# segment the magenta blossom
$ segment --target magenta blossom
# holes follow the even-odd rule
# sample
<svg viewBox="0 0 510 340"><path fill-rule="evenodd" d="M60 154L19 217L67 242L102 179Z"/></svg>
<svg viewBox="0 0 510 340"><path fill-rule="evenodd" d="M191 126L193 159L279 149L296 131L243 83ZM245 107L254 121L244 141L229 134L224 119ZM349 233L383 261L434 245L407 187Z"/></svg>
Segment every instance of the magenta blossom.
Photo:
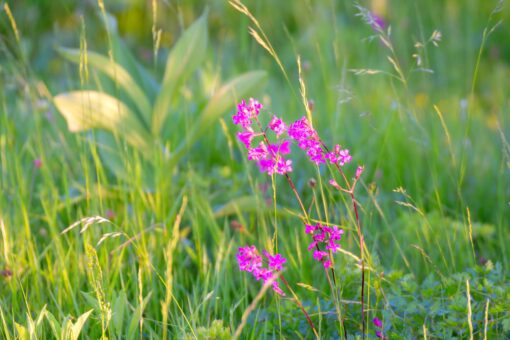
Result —
<svg viewBox="0 0 510 340"><path fill-rule="evenodd" d="M332 267L332 262L330 257L330 253L326 251L320 250L320 244L324 245L325 249L330 251L331 253L335 253L339 251L341 247L338 243L341 239L342 235L344 231L336 226L328 227L330 226L324 226L319 223L315 225L305 225L305 234L312 234L313 241L309 244L308 249L310 251L314 249L313 256L316 261L323 263L324 268L328 268Z"/></svg>
<svg viewBox="0 0 510 340"><path fill-rule="evenodd" d="M268 157L268 152L267 148L264 143L265 142L260 142L259 146L258 147L250 148L248 150L248 160L256 160L258 161L264 159Z"/></svg>
<svg viewBox="0 0 510 340"><path fill-rule="evenodd" d="M347 163L348 163L352 160L352 156L349 154L349 150L347 149L341 149L340 145L336 144L333 152L328 152L325 156L329 161L332 164L338 163L341 167L342 166Z"/></svg>
<svg viewBox="0 0 510 340"><path fill-rule="evenodd" d="M235 125L241 125L244 129L249 128L252 123L252 119L256 118L259 114L261 109L263 106L256 100L251 97L248 104L243 100L238 105L238 109L236 114L232 118Z"/></svg>
<svg viewBox="0 0 510 340"><path fill-rule="evenodd" d="M287 127L285 123L281 119L274 115L268 126L271 130L275 132L276 136L278 137L282 134L287 130Z"/></svg>
<svg viewBox="0 0 510 340"><path fill-rule="evenodd" d="M239 270L249 272L254 276L257 281L261 280L265 282L274 279L279 271L283 270L283 265L287 260L280 254L271 255L270 253L263 249L263 254L267 259L269 268L263 267L263 258L259 253L255 246L246 246L244 247L240 247L236 256L239 266ZM279 286L277 280L274 280L272 284L273 290L278 294L283 296L285 295Z"/></svg>
<svg viewBox="0 0 510 340"><path fill-rule="evenodd" d="M268 259L269 267L275 270L281 271L283 269L282 265L286 262L286 260L281 254L277 254L273 256L269 254L265 249L263 252L263 253L267 258Z"/></svg>
<svg viewBox="0 0 510 340"><path fill-rule="evenodd" d="M237 134L238 139L245 145L247 149L249 149L251 145L251 142L255 136L253 131L249 128L245 131L239 132Z"/></svg>
<svg viewBox="0 0 510 340"><path fill-rule="evenodd" d="M325 155L321 145L321 142L316 131L312 128L310 123L306 117L302 117L302 118L291 124L288 130L289 137L295 140L300 148L307 151L307 155L311 161L318 165L325 162Z"/></svg>

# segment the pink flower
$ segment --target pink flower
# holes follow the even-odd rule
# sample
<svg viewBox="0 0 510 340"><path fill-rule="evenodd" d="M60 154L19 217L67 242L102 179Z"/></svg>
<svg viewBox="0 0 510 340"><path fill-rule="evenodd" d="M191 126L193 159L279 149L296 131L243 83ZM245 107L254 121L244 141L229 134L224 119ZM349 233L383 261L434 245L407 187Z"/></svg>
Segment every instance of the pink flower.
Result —
<svg viewBox="0 0 510 340"><path fill-rule="evenodd" d="M342 235L344 231L336 226L324 226L319 223L315 225L305 224L305 234L312 234L313 242L309 244L308 249L309 251L313 250L313 258L317 261L323 263L324 268L329 268L332 266L332 262L329 256L329 253L323 250L320 250L320 244L324 245L325 249L335 253L339 251L341 247L337 242L341 240Z"/></svg>
<svg viewBox="0 0 510 340"><path fill-rule="evenodd" d="M257 281L262 280L265 282L274 279L278 271L283 270L283 265L287 260L280 254L271 255L270 253L263 249L264 256L268 259L268 268L262 266L262 256L260 256L255 246L246 246L244 247L240 247L236 256L239 264L239 269L242 271L250 272ZM273 290L278 294L284 296L284 292L280 288L276 279L272 284Z"/></svg>
<svg viewBox="0 0 510 340"><path fill-rule="evenodd" d="M261 279L265 282L269 280L273 277L273 273L270 269L264 268L258 268L252 272L255 278L257 281Z"/></svg>
<svg viewBox="0 0 510 340"><path fill-rule="evenodd" d="M237 254L237 258L240 270L250 272L257 271L257 269L261 267L262 263L262 257L258 255L258 252L255 246L240 247Z"/></svg>
<svg viewBox="0 0 510 340"><path fill-rule="evenodd" d="M248 130L242 132L238 132L237 135L238 139L245 145L247 149L249 149L251 145L251 142L254 137L254 132L253 132L250 127Z"/></svg>
<svg viewBox="0 0 510 340"><path fill-rule="evenodd" d="M383 325L381 320L376 317L372 319L374 326L378 328L382 328Z"/></svg>
<svg viewBox="0 0 510 340"><path fill-rule="evenodd" d="M308 234L313 234L313 233L317 228L317 227L312 225L306 224L305 227L305 233Z"/></svg>
<svg viewBox="0 0 510 340"><path fill-rule="evenodd" d="M311 161L318 165L325 162L325 154L323 150L317 133L311 126L309 122L306 117L302 117L302 118L295 122L289 127L288 132L289 137L295 140L300 148L307 151L307 155Z"/></svg>
<svg viewBox="0 0 510 340"><path fill-rule="evenodd" d="M275 132L276 136L278 137L282 134L287 130L287 127L285 123L281 119L276 116L273 116L273 117L268 126L269 126L270 129Z"/></svg>
<svg viewBox="0 0 510 340"><path fill-rule="evenodd" d="M332 240L330 238L330 240L326 246L326 249L330 250L334 253L335 253L340 250L341 247Z"/></svg>
<svg viewBox="0 0 510 340"><path fill-rule="evenodd" d="M248 105L243 99L238 106L237 112L232 118L234 124L239 125L246 129L249 128L252 123L252 119L259 115L260 111L263 106L256 100L250 98Z"/></svg>
<svg viewBox="0 0 510 340"><path fill-rule="evenodd" d="M306 117L302 117L302 118L295 122L291 124L288 130L288 133L291 138L297 140L295 141L300 141L308 139L311 137L316 136L316 132L311 127Z"/></svg>
<svg viewBox="0 0 510 340"><path fill-rule="evenodd" d="M276 164L273 158L268 158L270 159L260 159L258 163L260 171L262 172L266 172L268 175L272 175L276 170L275 171L275 166Z"/></svg>
<svg viewBox="0 0 510 340"><path fill-rule="evenodd" d="M249 148L248 151L248 160L260 160L264 159L268 156L268 152L267 148L264 143L265 142L260 142L259 146L254 148Z"/></svg>
<svg viewBox="0 0 510 340"><path fill-rule="evenodd" d="M332 229L331 227L329 232L330 234L330 239L333 240L341 240L342 234L343 236L344 230L342 229L338 229L338 227L334 225Z"/></svg>
<svg viewBox="0 0 510 340"><path fill-rule="evenodd" d="M352 159L348 149L341 149L340 145L336 144L333 152L328 152L325 156L326 160L327 158L331 164L333 164L337 163L341 166L342 166L347 163L349 163Z"/></svg>
<svg viewBox="0 0 510 340"><path fill-rule="evenodd" d="M275 292L281 296L285 296L285 295L281 288L279 287L278 282L279 281L273 281L272 286L274 287L272 287Z"/></svg>
<svg viewBox="0 0 510 340"><path fill-rule="evenodd" d="M341 150L338 155L339 165L342 166L347 163L349 163L352 159L351 155L349 154L349 150L347 149L343 149L345 150Z"/></svg>
<svg viewBox="0 0 510 340"><path fill-rule="evenodd" d="M364 166L358 166L355 174L355 178L358 179L360 178L364 170Z"/></svg>
<svg viewBox="0 0 510 340"><path fill-rule="evenodd" d="M33 163L33 164L36 169L40 169L41 168L43 164L41 159L39 158L38 158L34 160Z"/></svg>
<svg viewBox="0 0 510 340"><path fill-rule="evenodd" d="M319 142L315 141L314 141L307 151L307 154L311 161L317 164L318 165L325 162L324 158L324 154Z"/></svg>
<svg viewBox="0 0 510 340"><path fill-rule="evenodd" d="M268 259L269 267L275 270L279 271L283 269L282 265L286 262L286 259L280 254L276 254L273 256L269 254L265 249L263 253L267 258Z"/></svg>
<svg viewBox="0 0 510 340"><path fill-rule="evenodd" d="M287 140L286 140L279 144L270 144L270 146L269 148L273 154L278 154L285 155L290 153L290 142Z"/></svg>
<svg viewBox="0 0 510 340"><path fill-rule="evenodd" d="M318 250L315 250L313 254L314 259L318 261L322 261L323 256L324 257L328 257L329 256L327 252Z"/></svg>
<svg viewBox="0 0 510 340"><path fill-rule="evenodd" d="M285 160L283 157L279 159L276 164L276 170L275 168L276 173L283 175L289 172L292 172L293 168L292 167L292 161L290 160Z"/></svg>

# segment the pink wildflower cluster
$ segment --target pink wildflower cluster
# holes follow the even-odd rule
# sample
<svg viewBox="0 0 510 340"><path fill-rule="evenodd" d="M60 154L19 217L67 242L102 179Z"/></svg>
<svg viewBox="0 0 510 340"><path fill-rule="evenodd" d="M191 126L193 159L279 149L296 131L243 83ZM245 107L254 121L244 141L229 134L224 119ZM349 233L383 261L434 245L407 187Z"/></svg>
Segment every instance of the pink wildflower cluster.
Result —
<svg viewBox="0 0 510 340"><path fill-rule="evenodd" d="M248 150L248 159L257 162L261 171L271 175L275 173L282 175L292 171L292 161L283 156L290 153L290 144L288 140L284 140L278 143L269 143L263 132L256 133L253 128L254 122L259 122L258 117L262 104L251 98L248 104L243 100L238 106L237 113L232 117L233 123L242 127L244 129L236 135ZM287 131L287 125L279 118L274 115L267 127L273 131L278 139L281 135ZM260 136L264 136L264 140L252 148L252 142L254 138Z"/></svg>
<svg viewBox="0 0 510 340"><path fill-rule="evenodd" d="M253 123L253 119L256 119L260 112L262 105L256 100L251 97L248 104L243 100L238 105L238 109L237 113L233 116L233 120L234 124L239 125L246 129L250 127Z"/></svg>
<svg viewBox="0 0 510 340"><path fill-rule="evenodd" d="M239 270L249 272L254 276L257 281L261 279L266 282L274 278L277 272L281 271L286 260L281 254L270 255L265 249L262 254L267 258L268 264L268 268L263 268L263 258L259 253L255 246L247 246L243 247L240 247L237 254L237 259L239 266ZM285 295L279 286L276 280L272 284L273 291L282 296Z"/></svg>
<svg viewBox="0 0 510 340"><path fill-rule="evenodd" d="M326 152L318 135L305 116L288 126L287 126L284 121L274 115L264 131L256 132L253 126L256 122L260 130L262 130L258 116L263 106L256 100L252 98L247 102L244 100L238 105L236 114L232 118L234 124L241 126L243 130L237 133L237 137L245 146L248 150L248 159L256 161L261 171L271 175L275 173L283 175L292 171L292 161L283 156L290 154L290 143L288 139L280 139L284 133L288 133L289 139L295 140L300 148L306 151L307 155L311 161L318 165L325 163L327 159L332 164L337 164L342 166L350 162L352 159L348 149L343 149L337 144L332 152ZM268 139L266 131L270 130L276 135L277 143L272 144ZM255 137L263 137L261 141L256 145L252 147L252 143Z"/></svg>
<svg viewBox="0 0 510 340"><path fill-rule="evenodd" d="M340 250L340 246L338 243L341 239L342 235L344 231L336 226L328 227L330 226L324 226L318 223L319 224L313 225L306 224L305 233L312 235L313 241L308 247L308 251L309 250L315 249L313 255L315 260L323 263L324 268L329 268L333 265L330 258L330 254L328 251L320 250L319 244L324 244L326 250L330 250L333 254Z"/></svg>
<svg viewBox="0 0 510 340"><path fill-rule="evenodd" d="M291 124L288 131L289 137L295 140L300 148L306 151L308 156L310 160L318 165L325 162L325 157L318 134L311 126L309 122L306 117L302 117L302 118Z"/></svg>
<svg viewBox="0 0 510 340"><path fill-rule="evenodd" d="M325 156L330 162L332 164L338 163L341 166L348 163L352 160L352 156L349 154L349 150L347 149L341 149L340 145L336 144L333 152L327 152Z"/></svg>
<svg viewBox="0 0 510 340"><path fill-rule="evenodd" d="M303 117L289 126L288 134L291 138L297 141L299 147L307 152L307 154L311 161L318 165L326 162L326 158L332 164L338 163L341 166L350 162L352 159L348 149L341 149L340 145L337 144L333 152L325 152L320 139L316 131L312 128L310 123L306 117Z"/></svg>

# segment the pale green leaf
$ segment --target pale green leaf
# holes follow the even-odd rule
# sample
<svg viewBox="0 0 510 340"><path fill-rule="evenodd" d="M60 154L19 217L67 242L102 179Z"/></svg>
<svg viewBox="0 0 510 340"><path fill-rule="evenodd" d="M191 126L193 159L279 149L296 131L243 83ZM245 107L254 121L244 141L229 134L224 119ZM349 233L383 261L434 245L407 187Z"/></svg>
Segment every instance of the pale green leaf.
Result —
<svg viewBox="0 0 510 340"><path fill-rule="evenodd" d="M78 339L84 325L87 320L92 312L93 312L93 308L80 316L74 324L73 324L71 330L72 328L73 339L76 340Z"/></svg>
<svg viewBox="0 0 510 340"><path fill-rule="evenodd" d="M150 100L153 100L159 91L159 85L151 74L139 63L137 61L131 52L127 47L116 31L111 36L111 41L113 49L114 60L128 70L133 78L145 91Z"/></svg>
<svg viewBox="0 0 510 340"><path fill-rule="evenodd" d="M96 134L96 146L100 156L103 164L111 171L115 174L116 177L122 179L127 180L129 177L128 173L126 170L124 161L121 152L113 135L109 133L102 131L98 131Z"/></svg>
<svg viewBox="0 0 510 340"><path fill-rule="evenodd" d="M267 76L264 71L253 71L244 74L233 79L217 90L200 115L197 122L184 140L171 154L171 158L169 166L173 167L186 152L188 148L192 146L209 127L219 119L222 115L235 106L237 102L244 98L253 96L256 92L260 91L265 83Z"/></svg>
<svg viewBox="0 0 510 340"><path fill-rule="evenodd" d="M114 97L107 94L95 91L74 91L57 95L54 99L55 104L57 108L64 116L67 122L69 130L73 132L77 132L95 128L108 130L121 136L131 145L144 151L148 151L151 143L151 138L149 133L138 120L134 114L125 104Z"/></svg>
<svg viewBox="0 0 510 340"><path fill-rule="evenodd" d="M14 323L18 339L24 339L22 340L29 339L29 335L26 328L22 325L15 322Z"/></svg>
<svg viewBox="0 0 510 340"><path fill-rule="evenodd" d="M58 321L51 312L47 311L45 315L46 319L50 325L51 331L52 329L53 334L56 339L60 339L61 337L62 332L62 328L59 322Z"/></svg>
<svg viewBox="0 0 510 340"><path fill-rule="evenodd" d="M206 14L204 14L184 32L171 51L168 57L163 80L162 87L158 96L153 110L152 123L152 131L154 135L159 135L168 113L171 103L179 88L204 60L207 46L207 29Z"/></svg>
<svg viewBox="0 0 510 340"><path fill-rule="evenodd" d="M113 309L113 324L115 329L117 333L117 336L122 337L124 328L123 327L124 319L124 315L127 308L127 299L126 295L124 291L121 291L119 295L115 301Z"/></svg>
<svg viewBox="0 0 510 340"><path fill-rule="evenodd" d="M116 84L130 96L140 113L144 123L148 127L151 121L151 105L145 93L138 85L127 70L107 57L94 52L88 51L87 54L87 60L89 65L104 73L113 80L114 83ZM75 63L80 63L81 55L81 51L78 49L59 48L58 51L63 57Z"/></svg>

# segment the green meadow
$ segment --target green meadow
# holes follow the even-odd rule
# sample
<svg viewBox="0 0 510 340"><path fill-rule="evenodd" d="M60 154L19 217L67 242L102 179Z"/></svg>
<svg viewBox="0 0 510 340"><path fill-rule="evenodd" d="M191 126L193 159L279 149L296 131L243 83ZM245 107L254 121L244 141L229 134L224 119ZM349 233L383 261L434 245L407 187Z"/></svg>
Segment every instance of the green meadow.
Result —
<svg viewBox="0 0 510 340"><path fill-rule="evenodd" d="M8 0L0 2L0 336L4 339L377 339L510 339L510 9L504 1L450 0L277 1L265 0L103 0L79 1ZM305 151L289 138L292 170L285 174L261 172L236 134L242 130L232 122L239 102L255 98L263 105L257 138L272 132L265 126L274 114L289 124L305 116L329 150L337 144L351 153L353 161L340 167L310 162ZM273 278L284 292L283 296L238 267L239 247L252 246L287 259ZM304 231L306 223L341 227L340 251L329 251L330 268L313 256L312 236ZM357 166L365 167L358 180Z"/></svg>

